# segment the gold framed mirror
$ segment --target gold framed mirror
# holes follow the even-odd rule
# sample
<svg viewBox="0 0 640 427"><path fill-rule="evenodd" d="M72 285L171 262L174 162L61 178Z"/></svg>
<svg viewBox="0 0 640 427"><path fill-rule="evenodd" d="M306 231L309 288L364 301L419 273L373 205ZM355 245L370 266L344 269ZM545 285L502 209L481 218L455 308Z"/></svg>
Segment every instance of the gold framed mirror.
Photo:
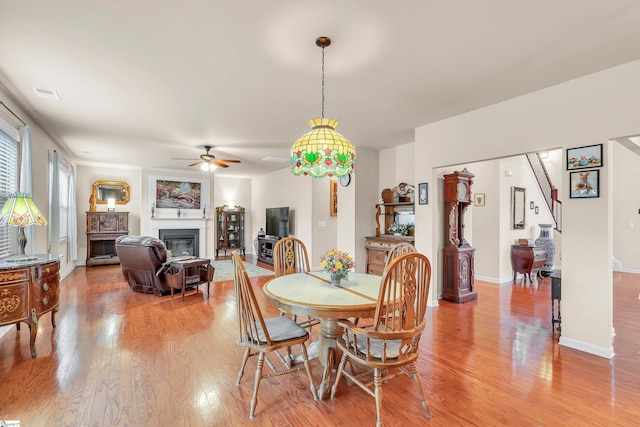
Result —
<svg viewBox="0 0 640 427"><path fill-rule="evenodd" d="M130 187L125 181L115 181L99 180L93 183L92 194L96 204L107 204L108 199L113 198L116 204L127 204L130 200Z"/></svg>

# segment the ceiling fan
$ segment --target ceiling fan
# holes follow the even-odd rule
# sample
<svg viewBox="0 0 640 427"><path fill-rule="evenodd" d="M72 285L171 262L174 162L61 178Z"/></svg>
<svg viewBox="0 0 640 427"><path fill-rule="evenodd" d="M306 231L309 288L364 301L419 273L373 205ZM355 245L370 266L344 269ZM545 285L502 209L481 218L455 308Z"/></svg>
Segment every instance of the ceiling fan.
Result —
<svg viewBox="0 0 640 427"><path fill-rule="evenodd" d="M241 163L241 160L229 159L217 159L215 155L209 153L213 146L205 145L204 148L206 151L206 153L200 155L200 159L194 163L188 165L189 167L198 165L199 164L203 164L202 169L210 169L216 166L226 168L230 166L224 163ZM195 160L197 159L183 158L171 158L174 160Z"/></svg>

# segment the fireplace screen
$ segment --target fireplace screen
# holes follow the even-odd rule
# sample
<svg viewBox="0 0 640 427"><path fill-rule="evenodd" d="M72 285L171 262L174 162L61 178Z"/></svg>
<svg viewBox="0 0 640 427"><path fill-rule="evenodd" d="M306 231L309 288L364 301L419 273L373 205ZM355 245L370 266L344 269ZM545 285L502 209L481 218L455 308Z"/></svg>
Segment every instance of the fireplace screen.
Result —
<svg viewBox="0 0 640 427"><path fill-rule="evenodd" d="M199 256L199 229L161 229L159 232L159 239L164 242L171 257L186 256Z"/></svg>

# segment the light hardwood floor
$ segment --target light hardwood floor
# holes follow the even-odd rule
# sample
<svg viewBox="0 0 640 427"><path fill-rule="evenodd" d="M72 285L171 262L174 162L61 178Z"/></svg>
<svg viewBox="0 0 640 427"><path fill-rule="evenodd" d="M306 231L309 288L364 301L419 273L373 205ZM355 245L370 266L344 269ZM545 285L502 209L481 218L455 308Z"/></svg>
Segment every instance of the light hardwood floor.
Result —
<svg viewBox="0 0 640 427"><path fill-rule="evenodd" d="M304 371L263 381L259 393L255 421L247 418L256 360L250 360L241 387L234 386L242 351L233 344L236 336L235 303L232 281L211 284L211 295L187 293L186 300L130 292L117 265L76 269L62 281L57 327L52 329L49 314L41 319L37 341L38 358L30 358L28 329L25 324L18 333L14 327L0 339L0 419L19 419L23 426L347 426L375 424L374 400L358 388L342 381L335 400L312 401ZM419 369L433 418L425 420L411 380L401 377L384 386L382 415L386 426L588 426L628 426L640 424L640 275L614 273L615 358L611 361L558 345L551 324L549 278L536 287L519 284L500 288L477 282L478 300L460 305L443 301L438 308L428 309L428 328L422 336ZM277 315L277 311L266 302L260 289L269 276L252 279L265 314ZM319 381L321 370L317 360L311 361L315 382Z"/></svg>

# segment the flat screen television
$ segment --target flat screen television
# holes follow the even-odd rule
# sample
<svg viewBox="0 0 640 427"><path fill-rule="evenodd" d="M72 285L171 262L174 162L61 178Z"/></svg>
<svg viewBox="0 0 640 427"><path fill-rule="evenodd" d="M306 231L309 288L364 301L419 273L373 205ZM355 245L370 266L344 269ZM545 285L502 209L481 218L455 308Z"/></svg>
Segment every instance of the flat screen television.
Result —
<svg viewBox="0 0 640 427"><path fill-rule="evenodd" d="M289 236L289 207L280 207L276 208L266 208L266 235L280 237L280 238Z"/></svg>

